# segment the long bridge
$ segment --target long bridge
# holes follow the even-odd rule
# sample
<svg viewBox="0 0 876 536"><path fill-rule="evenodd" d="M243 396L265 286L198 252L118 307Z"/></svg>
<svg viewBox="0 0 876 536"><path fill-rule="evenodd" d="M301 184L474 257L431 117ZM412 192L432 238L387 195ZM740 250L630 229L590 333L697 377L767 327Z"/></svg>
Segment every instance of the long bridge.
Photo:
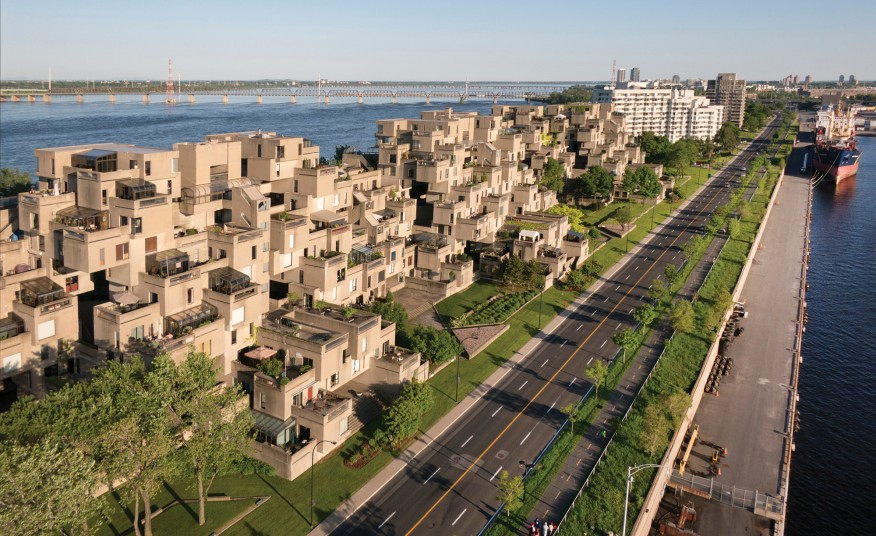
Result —
<svg viewBox="0 0 876 536"><path fill-rule="evenodd" d="M181 102L185 99L192 105L198 96L221 96L224 103L229 103L229 97L254 97L259 105L264 97L286 97L294 104L298 98L314 98L319 102L327 104L334 98L356 98L360 104L367 98L390 100L395 104L399 98L423 98L428 105L433 98L448 99L457 99L461 102L473 99L491 99L494 103L500 100L522 99L527 101L546 98L553 92L561 91L570 86L561 84L545 85L493 85L487 84L437 85L397 85L385 87L375 87L366 85L269 87L263 88L215 87L177 88L173 102ZM64 87L45 90L5 88L0 91L0 102L35 102L39 100L50 102L56 97L73 98L82 103L87 95L106 95L109 102L114 103L118 94L141 94L144 103L149 103L154 95L166 101L166 90L158 85L125 87Z"/></svg>

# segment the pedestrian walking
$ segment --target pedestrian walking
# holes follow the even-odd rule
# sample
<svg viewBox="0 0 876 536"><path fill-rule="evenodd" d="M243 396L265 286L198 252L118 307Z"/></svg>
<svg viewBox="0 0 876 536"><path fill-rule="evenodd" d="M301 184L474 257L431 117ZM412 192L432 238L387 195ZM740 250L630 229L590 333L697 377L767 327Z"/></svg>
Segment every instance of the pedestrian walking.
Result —
<svg viewBox="0 0 876 536"><path fill-rule="evenodd" d="M548 536L549 534L549 527L547 521L545 521L543 522L542 531L542 536Z"/></svg>
<svg viewBox="0 0 876 536"><path fill-rule="evenodd" d="M606 437L606 430L602 430L601 432L601 436L604 440Z"/></svg>
<svg viewBox="0 0 876 536"><path fill-rule="evenodd" d="M552 521L550 524L550 534L552 535L556 532L557 528L557 527Z"/></svg>

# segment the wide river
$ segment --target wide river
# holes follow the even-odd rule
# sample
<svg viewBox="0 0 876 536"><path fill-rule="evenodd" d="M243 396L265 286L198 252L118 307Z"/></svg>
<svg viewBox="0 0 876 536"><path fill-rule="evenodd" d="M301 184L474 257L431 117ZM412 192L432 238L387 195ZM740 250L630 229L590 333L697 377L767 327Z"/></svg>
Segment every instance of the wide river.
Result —
<svg viewBox="0 0 876 536"><path fill-rule="evenodd" d="M803 344L804 361L800 384L801 431L797 436L791 475L787 533L791 536L818 534L876 534L874 495L876 488L876 392L873 381L876 374L876 213L873 208L876 197L876 138L861 139L863 155L857 178L844 181L839 187L821 186L815 191L812 230L812 259L809 275L809 322ZM260 129L311 138L325 157L332 157L336 145L351 145L363 150L374 146L375 122L380 119L417 116L421 110L451 107L455 110L489 112L490 101L424 103L411 100L394 104L371 100L362 105L340 98L326 106L305 98L293 105L283 98L266 98L260 106L251 98L234 98L225 106L217 98L200 98L198 104L167 107L159 103L143 105L137 96L125 96L112 106L104 98L92 97L82 104L57 98L53 104L3 103L0 107L0 166L35 171L35 148L104 142L115 142L166 148L177 142L201 140L207 134Z"/></svg>

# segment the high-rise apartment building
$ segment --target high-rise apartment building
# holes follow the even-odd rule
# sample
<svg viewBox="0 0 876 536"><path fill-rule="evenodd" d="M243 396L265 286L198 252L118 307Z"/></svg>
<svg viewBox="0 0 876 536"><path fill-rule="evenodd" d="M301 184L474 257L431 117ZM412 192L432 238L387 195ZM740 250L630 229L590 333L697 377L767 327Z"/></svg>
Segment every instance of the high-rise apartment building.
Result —
<svg viewBox="0 0 876 536"><path fill-rule="evenodd" d="M849 84L853 86L857 84L857 81L855 75L854 76L853 74L849 76Z"/></svg>
<svg viewBox="0 0 876 536"><path fill-rule="evenodd" d="M615 111L624 115L626 131L634 137L649 131L661 136L665 136L672 141L687 137L702 139L711 139L716 134L724 119L724 108L719 105L712 105L707 98L695 95L694 91L675 88L667 89L631 88L624 89L605 88L594 90L592 97L593 103L613 103Z"/></svg>
<svg viewBox="0 0 876 536"><path fill-rule="evenodd" d="M804 83L807 85L811 84L812 82L812 76L810 75L806 75Z"/></svg>
<svg viewBox="0 0 876 536"><path fill-rule="evenodd" d="M640 69L637 67L633 67L630 72L630 81L633 82L639 82L640 80Z"/></svg>
<svg viewBox="0 0 876 536"><path fill-rule="evenodd" d="M845 75L840 74L838 80L839 84L843 84L845 81Z"/></svg>
<svg viewBox="0 0 876 536"><path fill-rule="evenodd" d="M616 80L617 83L624 83L626 80L626 70L622 68L620 68L617 73Z"/></svg>
<svg viewBox="0 0 876 536"><path fill-rule="evenodd" d="M706 89L706 96L713 104L724 106L724 121L733 123L741 128L743 123L744 118L746 91L746 85L745 80L737 79L736 73L719 73L715 80L709 80Z"/></svg>

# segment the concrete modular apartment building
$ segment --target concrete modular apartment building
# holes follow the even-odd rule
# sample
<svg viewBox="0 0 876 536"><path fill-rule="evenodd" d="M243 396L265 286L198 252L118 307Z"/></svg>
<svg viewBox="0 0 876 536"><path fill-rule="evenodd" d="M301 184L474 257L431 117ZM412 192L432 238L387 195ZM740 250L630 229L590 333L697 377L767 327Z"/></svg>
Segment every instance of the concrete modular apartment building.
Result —
<svg viewBox="0 0 876 536"><path fill-rule="evenodd" d="M344 155L341 165L320 165L319 150L309 139L259 131L209 135L202 141L157 149L110 143L36 150L39 187L0 204L0 290L0 381L41 397L45 390L44 375L137 353L148 360L163 351L180 361L192 347L214 357L223 383L241 383L250 394L258 437L255 454L291 480L309 467L311 444L324 439L341 443L352 431L354 402L349 391L428 378L430 366L419 354L395 345L395 326L366 311L345 306L368 303L407 286L430 293L436 301L470 285L478 272L489 274L507 254L542 262L552 281L588 255L587 241L569 230L567 218L543 213L556 202L555 193L537 185L548 156L560 160L572 174L577 164L615 166L621 175L625 164L641 163L644 156L628 140L611 108L596 105L568 117L561 106L494 106L489 116L445 110L424 112L419 119L378 120L374 153ZM258 359L282 358L289 381L279 382L256 370ZM318 456L330 450L324 442Z"/></svg>

